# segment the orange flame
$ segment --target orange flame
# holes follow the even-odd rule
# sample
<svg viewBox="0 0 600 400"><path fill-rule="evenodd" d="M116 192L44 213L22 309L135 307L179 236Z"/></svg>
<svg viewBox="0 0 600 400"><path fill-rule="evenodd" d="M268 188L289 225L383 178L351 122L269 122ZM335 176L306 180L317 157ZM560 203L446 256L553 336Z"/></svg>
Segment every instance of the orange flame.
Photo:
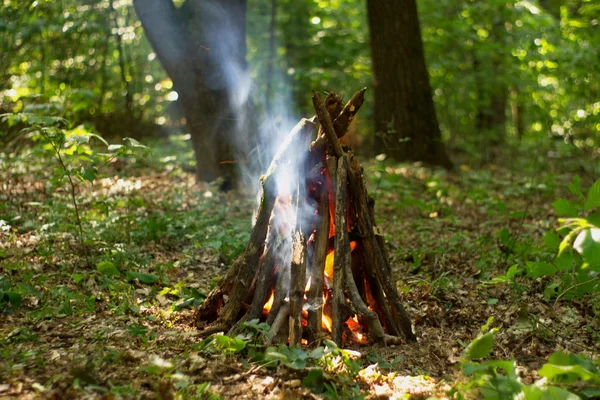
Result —
<svg viewBox="0 0 600 400"><path fill-rule="evenodd" d="M326 260L324 274L328 279L332 279L333 277L334 261L334 251L332 250L326 255ZM357 241L353 241L351 242L350 243L350 248L352 252L355 249L357 245Z"/></svg>
<svg viewBox="0 0 600 400"><path fill-rule="evenodd" d="M272 290L271 295L267 302L264 304L263 308L263 312L267 313L270 312L271 309L273 305L274 299L274 290L273 292Z"/></svg>
<svg viewBox="0 0 600 400"><path fill-rule="evenodd" d="M329 316L324 313L322 315L322 325L323 329L327 330L328 332L332 332L332 320Z"/></svg>

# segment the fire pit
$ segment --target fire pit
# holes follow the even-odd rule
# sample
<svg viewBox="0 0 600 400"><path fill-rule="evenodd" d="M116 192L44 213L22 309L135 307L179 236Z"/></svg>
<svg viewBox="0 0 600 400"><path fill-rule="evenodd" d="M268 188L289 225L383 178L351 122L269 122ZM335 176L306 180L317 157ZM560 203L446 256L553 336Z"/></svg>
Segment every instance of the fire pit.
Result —
<svg viewBox="0 0 600 400"><path fill-rule="evenodd" d="M361 89L343 107L341 97L329 92L324 103L318 93L314 92L313 101L317 117L301 120L289 134L272 161L266 174L261 177L262 193L250 238L247 245L219 285L211 291L196 313L197 325L207 333L221 331L236 331L241 322L257 319L264 321L272 328L268 339L296 345L310 343L330 335L337 344L381 342L388 344L416 340L409 317L403 306L391 275L391 270L381 231L376 225L374 215L374 200L368 195L363 178L363 170L349 146L342 146L339 141L363 103L365 89ZM317 120L321 123L317 132Z"/></svg>

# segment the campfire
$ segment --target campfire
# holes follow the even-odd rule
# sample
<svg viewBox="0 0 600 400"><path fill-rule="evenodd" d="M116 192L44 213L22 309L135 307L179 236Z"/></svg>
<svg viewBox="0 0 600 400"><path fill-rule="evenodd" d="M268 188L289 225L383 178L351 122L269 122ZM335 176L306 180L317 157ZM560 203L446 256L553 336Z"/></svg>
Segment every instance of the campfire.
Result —
<svg viewBox="0 0 600 400"><path fill-rule="evenodd" d="M416 340L409 317L393 282L389 260L381 231L376 225L374 215L374 200L368 195L363 178L363 170L349 146L340 145L340 141L364 101L365 88L353 95L343 107L342 98L331 91L324 100L314 91L313 102L317 117L301 120L288 135L261 179L262 192L249 242L223 280L209 294L196 313L197 323L206 333L222 331L237 332L241 322L258 319L271 326L268 340L295 345L311 343L329 336L339 345L353 343L364 344L375 342L390 344Z"/></svg>

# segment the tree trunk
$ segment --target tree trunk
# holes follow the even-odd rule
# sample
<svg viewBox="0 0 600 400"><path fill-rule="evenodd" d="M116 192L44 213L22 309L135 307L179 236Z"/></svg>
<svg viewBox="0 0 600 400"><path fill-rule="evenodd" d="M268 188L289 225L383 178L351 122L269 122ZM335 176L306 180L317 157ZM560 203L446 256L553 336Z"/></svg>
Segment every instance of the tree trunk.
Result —
<svg viewBox="0 0 600 400"><path fill-rule="evenodd" d="M371 39L375 105L376 150L388 154L397 160L408 161L419 161L451 168L452 164L443 145L434 106L426 67L417 11L416 0L367 0L368 15Z"/></svg>
<svg viewBox="0 0 600 400"><path fill-rule="evenodd" d="M171 0L134 0L134 6L157 57L173 82L173 88L178 94L178 100L186 120L187 128L191 136L196 159L196 176L199 181L209 182L223 176L228 181L235 178L236 164L242 167L247 163L243 155L248 154L255 138L256 129L252 116L253 107L249 95L251 82L247 72L246 53L246 0L187 0L178 10Z"/></svg>

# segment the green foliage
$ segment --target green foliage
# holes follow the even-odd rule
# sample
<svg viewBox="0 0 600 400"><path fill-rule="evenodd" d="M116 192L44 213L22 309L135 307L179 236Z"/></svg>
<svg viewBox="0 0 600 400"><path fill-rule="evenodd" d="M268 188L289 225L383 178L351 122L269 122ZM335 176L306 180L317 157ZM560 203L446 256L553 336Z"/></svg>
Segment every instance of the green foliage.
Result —
<svg viewBox="0 0 600 400"><path fill-rule="evenodd" d="M582 298L591 294L590 304L595 304L595 300L600 293L600 282L597 277L600 272L600 214L598 200L600 196L600 181L596 181L585 196L580 187L580 178L576 175L568 186L569 191L577 198L571 200L560 198L552 203L553 208L558 216L563 216L569 218L559 218L560 226L556 233L551 231L546 232L542 239L546 250L530 252L538 259L526 261L522 266L518 264L511 266L506 275L496 277L489 283L512 283L522 269L526 276L534 279L543 278L551 278L544 292L547 298Z"/></svg>
<svg viewBox="0 0 600 400"><path fill-rule="evenodd" d="M455 384L449 394L455 398L462 399L469 398L469 393L476 391L482 399L495 400L515 398L527 400L550 399L592 399L600 395L600 371L595 363L587 357L559 352L552 354L548 360L537 373L543 378L530 385L523 384L517 372L517 366L514 361L494 360L494 359L478 362L474 361L489 356L497 329L492 329L481 334L468 345L463 354L460 365L463 373L467 378L466 382ZM483 327L484 332L488 327Z"/></svg>

